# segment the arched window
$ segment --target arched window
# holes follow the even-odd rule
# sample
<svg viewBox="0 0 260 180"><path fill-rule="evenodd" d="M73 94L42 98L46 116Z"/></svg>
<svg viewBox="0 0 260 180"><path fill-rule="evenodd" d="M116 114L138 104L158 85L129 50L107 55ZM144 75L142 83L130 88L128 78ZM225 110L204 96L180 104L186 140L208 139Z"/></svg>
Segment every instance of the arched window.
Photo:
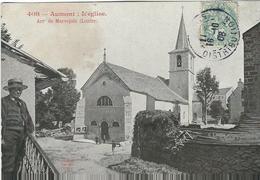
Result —
<svg viewBox="0 0 260 180"><path fill-rule="evenodd" d="M97 122L96 121L92 121L91 124L91 126L97 126Z"/></svg>
<svg viewBox="0 0 260 180"><path fill-rule="evenodd" d="M117 122L113 122L113 127L119 127L119 123Z"/></svg>
<svg viewBox="0 0 260 180"><path fill-rule="evenodd" d="M112 106L112 101L109 97L105 96L103 96L99 98L97 102L97 106Z"/></svg>
<svg viewBox="0 0 260 180"><path fill-rule="evenodd" d="M87 127L82 127L82 131L85 132L87 131Z"/></svg>
<svg viewBox="0 0 260 180"><path fill-rule="evenodd" d="M181 67L182 65L182 60L181 55L177 55L177 67Z"/></svg>

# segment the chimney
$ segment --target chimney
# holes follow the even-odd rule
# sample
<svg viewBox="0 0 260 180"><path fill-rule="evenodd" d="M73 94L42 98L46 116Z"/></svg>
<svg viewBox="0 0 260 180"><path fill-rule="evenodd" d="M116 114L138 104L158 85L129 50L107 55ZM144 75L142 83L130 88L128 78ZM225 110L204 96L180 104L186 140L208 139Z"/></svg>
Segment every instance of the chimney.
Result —
<svg viewBox="0 0 260 180"><path fill-rule="evenodd" d="M236 85L240 88L243 88L244 85L241 79L242 78L239 78L238 85Z"/></svg>

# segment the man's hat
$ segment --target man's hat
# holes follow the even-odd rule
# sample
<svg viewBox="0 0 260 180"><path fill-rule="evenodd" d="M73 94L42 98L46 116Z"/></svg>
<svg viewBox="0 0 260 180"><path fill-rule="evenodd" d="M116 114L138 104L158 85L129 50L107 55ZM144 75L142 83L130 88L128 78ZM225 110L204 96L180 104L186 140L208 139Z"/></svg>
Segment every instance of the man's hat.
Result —
<svg viewBox="0 0 260 180"><path fill-rule="evenodd" d="M13 79L9 79L8 81L8 85L2 88L7 91L12 88L21 88L21 90L27 89L29 87L25 85L23 85L23 81L20 79L15 78Z"/></svg>

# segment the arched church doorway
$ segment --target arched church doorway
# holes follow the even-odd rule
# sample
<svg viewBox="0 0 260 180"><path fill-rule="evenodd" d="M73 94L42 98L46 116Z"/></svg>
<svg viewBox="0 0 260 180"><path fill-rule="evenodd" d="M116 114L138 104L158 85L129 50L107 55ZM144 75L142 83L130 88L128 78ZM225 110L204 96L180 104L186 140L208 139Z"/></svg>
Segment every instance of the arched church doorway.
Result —
<svg viewBox="0 0 260 180"><path fill-rule="evenodd" d="M109 140L109 133L108 128L109 130L108 123L104 121L101 123L101 138L104 140Z"/></svg>

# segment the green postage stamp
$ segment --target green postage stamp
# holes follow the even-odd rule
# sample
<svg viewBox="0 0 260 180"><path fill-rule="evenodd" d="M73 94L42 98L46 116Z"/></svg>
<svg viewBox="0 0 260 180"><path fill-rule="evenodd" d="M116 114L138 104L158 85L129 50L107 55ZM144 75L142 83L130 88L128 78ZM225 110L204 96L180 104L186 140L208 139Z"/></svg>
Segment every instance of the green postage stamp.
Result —
<svg viewBox="0 0 260 180"><path fill-rule="evenodd" d="M201 13L195 16L192 22L194 26L193 32L190 37L190 44L192 48L194 53L199 57L204 59L213 60L222 60L228 57L233 54L237 47L239 42L240 37L239 24L238 26L237 15L235 9L231 6L235 3L202 3L203 9Z"/></svg>

